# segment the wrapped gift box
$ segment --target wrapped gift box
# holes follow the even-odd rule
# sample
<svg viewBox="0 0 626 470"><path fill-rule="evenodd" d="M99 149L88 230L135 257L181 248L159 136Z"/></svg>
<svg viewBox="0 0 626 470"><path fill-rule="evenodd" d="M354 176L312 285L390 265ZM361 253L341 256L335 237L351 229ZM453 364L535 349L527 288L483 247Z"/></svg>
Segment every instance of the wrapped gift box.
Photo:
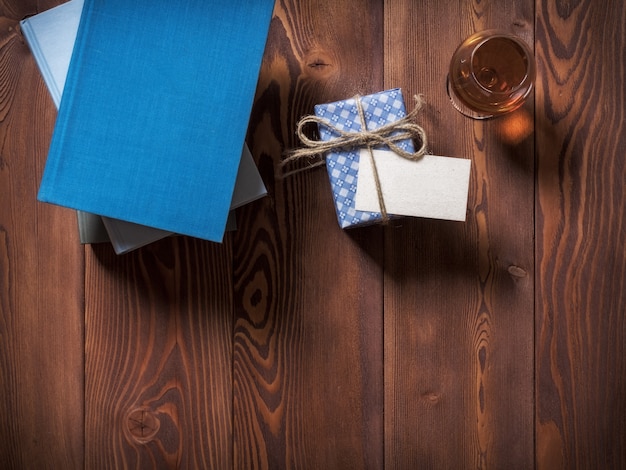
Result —
<svg viewBox="0 0 626 470"><path fill-rule="evenodd" d="M341 228L348 228L366 225L378 222L383 218L379 212L364 212L355 209L355 200L359 169L360 148L329 152L326 156L326 164L332 189L338 221ZM401 119L407 115L401 89L392 89L359 98L364 112L367 129L372 130ZM336 128L344 132L359 132L363 129L357 106L356 98L350 98L345 100L315 106L315 114ZM322 124L318 125L321 140L327 141L338 137L337 132L330 127ZM395 143L408 152L414 152L414 145L411 139L406 139Z"/></svg>

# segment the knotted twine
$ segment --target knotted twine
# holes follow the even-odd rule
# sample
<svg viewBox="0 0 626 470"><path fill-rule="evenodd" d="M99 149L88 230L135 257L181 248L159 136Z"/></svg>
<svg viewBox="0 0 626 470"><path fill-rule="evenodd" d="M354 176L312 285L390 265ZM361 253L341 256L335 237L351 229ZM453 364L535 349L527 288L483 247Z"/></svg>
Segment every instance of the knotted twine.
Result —
<svg viewBox="0 0 626 470"><path fill-rule="evenodd" d="M409 160L416 161L422 158L426 154L427 138L424 129L412 121L421 109L424 102L421 95L414 95L415 105L413 110L400 119L372 130L368 129L360 95L355 95L355 100L361 125L361 131L345 131L335 126L327 120L314 115L305 116L297 123L296 134L305 147L293 150L288 155L280 164L281 168L296 160L321 156L330 151L347 150L363 147L367 149L371 163L381 216L383 223L387 223L389 219L384 200L381 184L373 150L374 147L384 145L398 155ZM311 123L325 126L339 136L327 141L311 139L304 134L304 126ZM421 144L415 152L408 152L395 143L407 139L413 139ZM326 162L322 160L304 168L283 173L283 177L322 165Z"/></svg>

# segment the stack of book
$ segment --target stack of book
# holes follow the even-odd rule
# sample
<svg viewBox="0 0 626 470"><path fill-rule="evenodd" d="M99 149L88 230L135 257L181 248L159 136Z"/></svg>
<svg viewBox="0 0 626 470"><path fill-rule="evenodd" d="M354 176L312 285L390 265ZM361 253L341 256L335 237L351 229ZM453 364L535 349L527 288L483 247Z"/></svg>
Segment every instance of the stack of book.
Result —
<svg viewBox="0 0 626 470"><path fill-rule="evenodd" d="M172 234L181 234L221 242L225 231L234 226L233 210L265 195L266 189L244 141L273 8L273 0L73 0L21 21L22 30L58 110L56 122L38 197L41 201L77 209L81 243L110 241L119 255Z"/></svg>

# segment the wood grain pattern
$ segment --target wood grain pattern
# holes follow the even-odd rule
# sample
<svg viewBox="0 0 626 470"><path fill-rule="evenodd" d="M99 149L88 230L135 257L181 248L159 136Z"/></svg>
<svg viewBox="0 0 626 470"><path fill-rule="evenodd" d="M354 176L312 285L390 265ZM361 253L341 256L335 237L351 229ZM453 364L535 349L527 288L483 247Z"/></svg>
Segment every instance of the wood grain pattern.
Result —
<svg viewBox="0 0 626 470"><path fill-rule="evenodd" d="M427 104L421 119L430 137L430 149L433 154L471 158L472 170L466 223L409 219L385 232L385 462L388 468L531 468L534 462L533 433L533 141L530 135L513 144L505 140L505 121L479 122L466 119L451 107L444 89L448 63L456 46L473 31L495 27L514 31L532 43L532 2L519 1L504 10L500 2L438 1L436 8L418 8L415 2L398 0L385 2L385 87L402 86L408 94L424 93ZM394 52L404 46L413 52L410 58ZM532 112L532 106L527 106L517 116Z"/></svg>
<svg viewBox="0 0 626 470"><path fill-rule="evenodd" d="M538 467L542 469L573 468L626 468L626 365L624 346L626 342L626 201L624 197L626 141L625 85L626 73L626 7L623 2L609 1L602 4L587 2L544 4L538 6L537 51L542 77L537 90L538 195L537 216L537 441Z"/></svg>
<svg viewBox="0 0 626 470"><path fill-rule="evenodd" d="M75 214L70 211L36 203L36 194L55 114L54 107L31 55L19 32L18 20L35 11L35 2L3 3L0 7L0 387L0 467L5 468L81 468L83 459L83 337L82 308L84 300L83 289L83 254L77 238Z"/></svg>
<svg viewBox="0 0 626 470"><path fill-rule="evenodd" d="M382 83L381 31L382 5L376 1L360 2L357 10L348 2L324 1L306 2L294 1L277 2L249 131L249 140L272 195L257 206L243 209L242 226L236 235L235 272L236 321L234 335L234 441L235 468L382 468L382 360L381 327L382 317L381 260L376 251L381 244L381 232L376 228L352 236L338 229L327 173L321 168L283 179L274 178L274 170L284 150L299 144L293 140L296 122L302 115L312 113L313 105L379 90Z"/></svg>
<svg viewBox="0 0 626 470"><path fill-rule="evenodd" d="M108 246L99 246L87 253L86 280L85 345L86 353L85 468L230 468L232 455L231 416L231 341L232 327L231 244L227 238L223 246L182 237L172 237L125 256L117 257Z"/></svg>
<svg viewBox="0 0 626 470"><path fill-rule="evenodd" d="M623 190L626 179L626 6L620 1L442 0L437 2L402 0L277 0L247 138L270 195L238 210L238 229L221 246L185 237L171 237L125 256L116 256L108 246L79 247L74 212L36 202L36 193L55 118L55 109L17 25L20 19L63 2L59 0L0 0L0 405L0 468L261 468L449 468L626 469L626 197ZM389 226L343 231L337 226L327 174L318 168L282 180L274 175L283 151L295 146L295 123L316 104L402 86L409 109L413 93L424 93L427 104L419 119L429 135L431 153L472 158L471 189L466 223L402 218ZM491 26L512 30L535 46L539 73L534 101L509 118L480 123L464 119L449 105L444 86L449 56L466 35Z"/></svg>

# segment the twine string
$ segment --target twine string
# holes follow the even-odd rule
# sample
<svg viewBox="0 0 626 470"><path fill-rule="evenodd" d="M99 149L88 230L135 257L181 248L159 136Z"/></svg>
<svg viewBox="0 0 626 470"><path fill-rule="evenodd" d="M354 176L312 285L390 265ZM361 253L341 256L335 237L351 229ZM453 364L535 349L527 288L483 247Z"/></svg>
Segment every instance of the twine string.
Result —
<svg viewBox="0 0 626 470"><path fill-rule="evenodd" d="M367 128L365 115L360 96L356 94L355 99L361 124L361 130L348 132L337 127L327 120L314 115L305 116L297 123L296 134L305 147L291 151L286 158L282 160L280 165L281 169L293 162L305 158L311 160L316 157L322 156L330 151L348 150L360 147L367 148L372 166L382 220L385 224L389 219L385 205L377 166L374 157L373 148L377 146L385 146L395 153L404 158L415 161L420 159L425 155L427 146L427 138L424 128L412 122L423 106L423 99L421 95L415 95L415 108L403 118L371 130ZM312 123L326 127L339 136L327 141L311 139L304 134L304 127ZM419 148L413 152L409 152L396 144L406 139L412 139L419 142ZM322 159L302 168L283 173L284 177L322 165L326 162Z"/></svg>
<svg viewBox="0 0 626 470"><path fill-rule="evenodd" d="M389 218L384 199L377 166L374 156L373 147L368 141L367 148L371 163L380 211L383 224L388 223ZM361 128L366 132L368 132L365 116L360 97L357 97L356 101L358 112L361 122ZM395 146L395 143L391 142L391 145Z"/></svg>

